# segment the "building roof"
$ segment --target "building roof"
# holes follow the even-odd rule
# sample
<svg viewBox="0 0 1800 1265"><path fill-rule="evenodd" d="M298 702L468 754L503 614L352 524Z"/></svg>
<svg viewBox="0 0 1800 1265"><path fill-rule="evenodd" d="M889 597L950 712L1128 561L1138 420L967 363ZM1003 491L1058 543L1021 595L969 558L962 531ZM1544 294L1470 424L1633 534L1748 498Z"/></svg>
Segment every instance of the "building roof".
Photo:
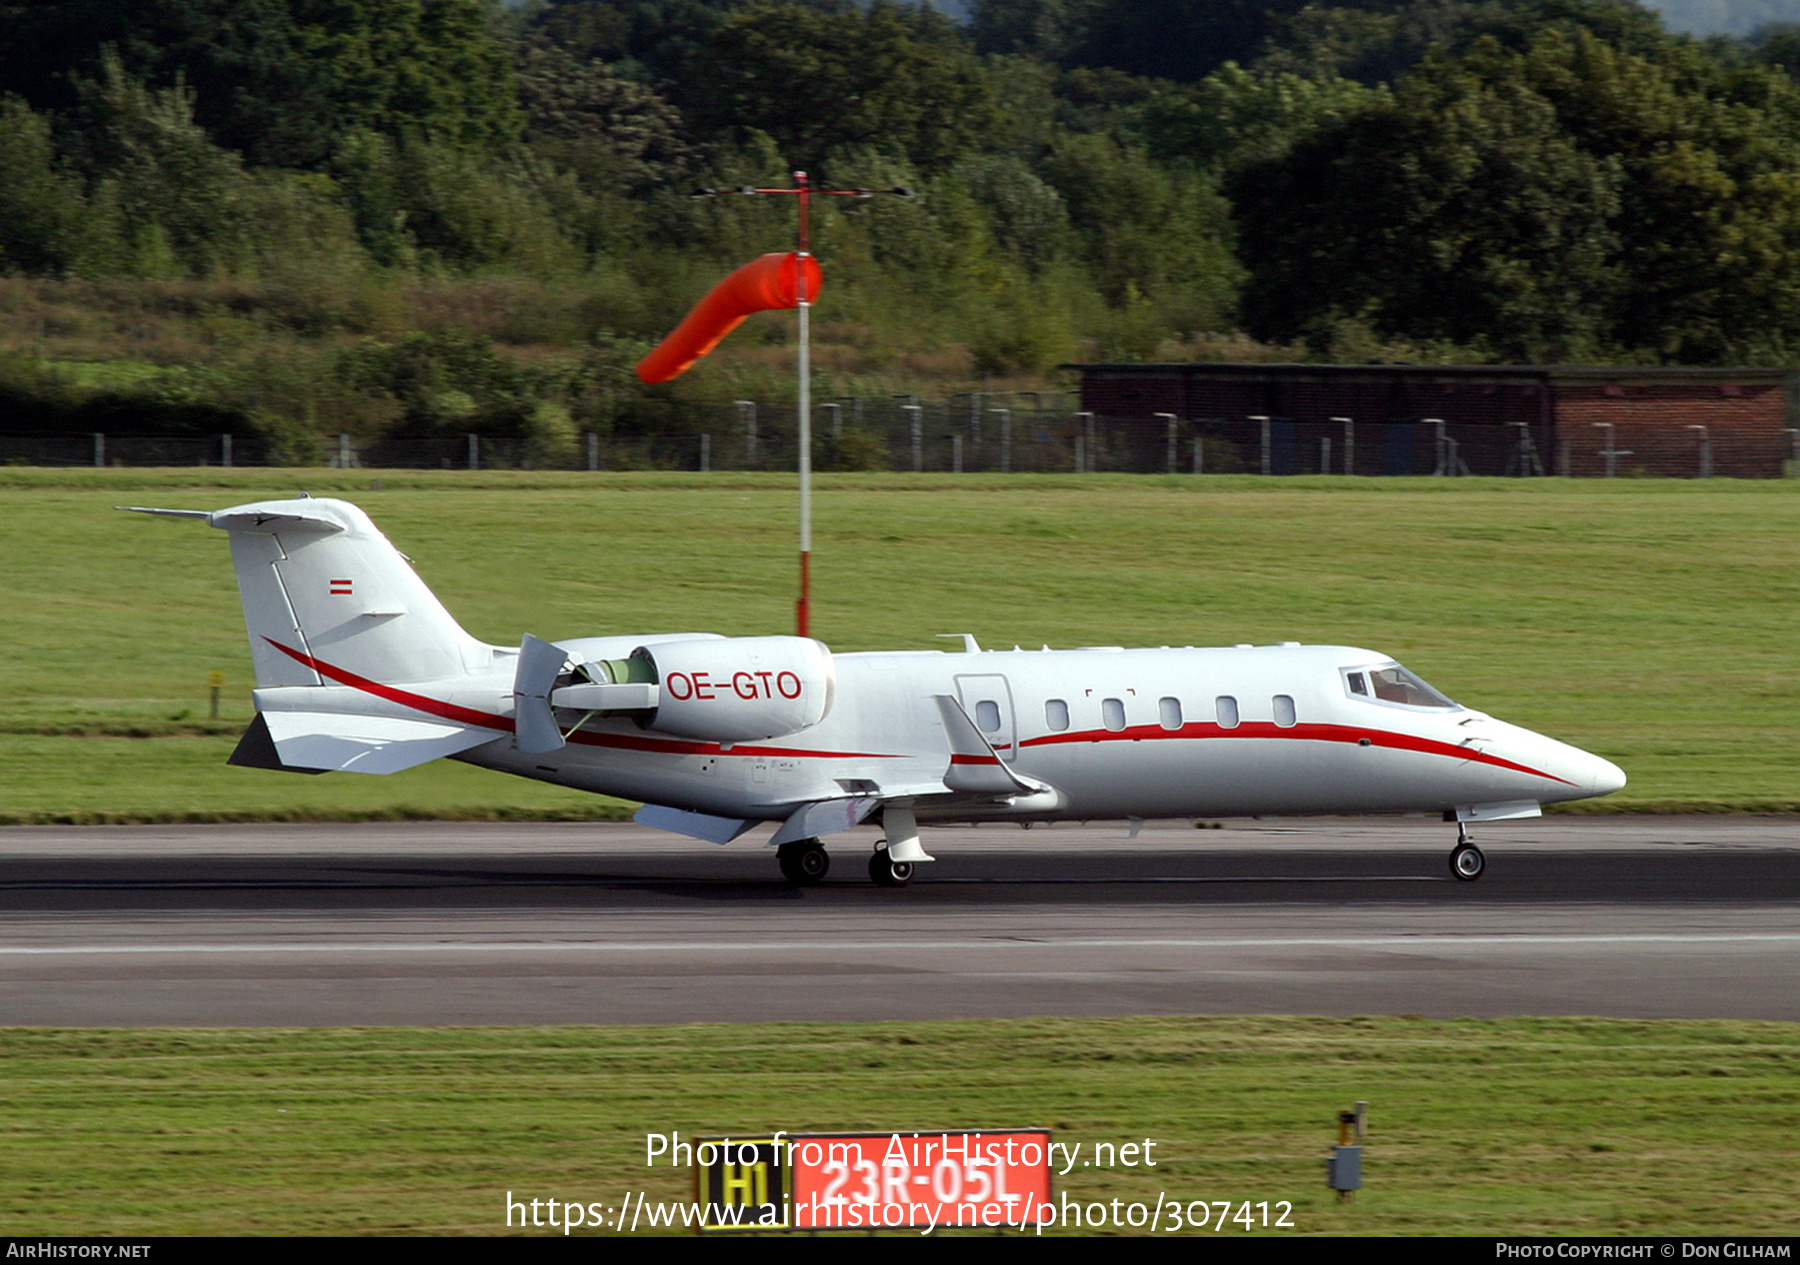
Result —
<svg viewBox="0 0 1800 1265"><path fill-rule="evenodd" d="M1795 370L1763 367L1615 366L1564 366L1367 364L1347 365L1296 363L1106 362L1065 364L1058 367L1078 371L1087 376L1181 376L1255 380L1295 379L1336 380L1380 378L1428 381L1651 384L1756 382L1774 384L1785 382Z"/></svg>

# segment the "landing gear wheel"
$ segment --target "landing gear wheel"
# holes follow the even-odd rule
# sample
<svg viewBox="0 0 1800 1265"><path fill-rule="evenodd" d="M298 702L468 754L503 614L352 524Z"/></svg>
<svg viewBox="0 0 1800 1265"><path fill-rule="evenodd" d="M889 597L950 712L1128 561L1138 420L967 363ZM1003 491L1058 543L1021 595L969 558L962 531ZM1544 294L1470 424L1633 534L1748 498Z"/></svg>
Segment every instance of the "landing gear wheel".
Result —
<svg viewBox="0 0 1800 1265"><path fill-rule="evenodd" d="M891 860L884 841L871 856L868 867L871 880L877 886L894 888L906 886L914 876L915 866L910 862L896 862Z"/></svg>
<svg viewBox="0 0 1800 1265"><path fill-rule="evenodd" d="M1485 856L1475 845L1468 843L1460 843L1449 856L1449 868L1454 877L1460 881L1473 881L1479 878L1485 870Z"/></svg>
<svg viewBox="0 0 1800 1265"><path fill-rule="evenodd" d="M814 886L822 882L829 869L830 862L828 854L818 840L810 839L782 845L777 852L778 862L785 879L797 886Z"/></svg>

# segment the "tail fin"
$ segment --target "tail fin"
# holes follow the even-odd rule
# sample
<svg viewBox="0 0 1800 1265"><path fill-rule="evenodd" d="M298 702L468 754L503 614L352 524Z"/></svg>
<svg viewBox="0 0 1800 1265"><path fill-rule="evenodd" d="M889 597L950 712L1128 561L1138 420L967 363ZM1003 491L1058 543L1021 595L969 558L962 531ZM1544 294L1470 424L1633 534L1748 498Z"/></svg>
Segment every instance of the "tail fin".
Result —
<svg viewBox="0 0 1800 1265"><path fill-rule="evenodd" d="M182 517L202 517L212 526L228 532L259 687L324 685L316 664L381 683L419 682L460 676L489 666L493 652L457 624L402 556L357 506L340 500L305 498L253 503L213 512L145 510Z"/></svg>

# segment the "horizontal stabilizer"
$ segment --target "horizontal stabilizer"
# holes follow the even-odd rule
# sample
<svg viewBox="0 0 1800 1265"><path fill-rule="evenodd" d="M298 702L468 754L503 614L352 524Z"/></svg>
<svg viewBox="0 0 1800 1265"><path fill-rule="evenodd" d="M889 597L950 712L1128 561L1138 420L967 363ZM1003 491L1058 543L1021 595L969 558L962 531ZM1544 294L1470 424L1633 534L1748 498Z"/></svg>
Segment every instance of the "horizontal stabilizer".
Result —
<svg viewBox="0 0 1800 1265"><path fill-rule="evenodd" d="M297 769L339 770L371 774L389 774L461 752L494 740L499 736L493 729L434 721L336 713L282 711L261 713L282 765Z"/></svg>
<svg viewBox="0 0 1800 1265"><path fill-rule="evenodd" d="M300 502L261 503L214 512L208 515L208 522L213 527L230 532L294 535L324 535L347 532L348 528L345 522L327 512L324 507L312 510L292 510L284 507L305 503ZM284 506L280 511L271 507L277 504Z"/></svg>
<svg viewBox="0 0 1800 1265"><path fill-rule="evenodd" d="M873 813L882 803L881 797L860 797L856 798L820 801L803 805L791 814L781 828L768 842L772 847L799 840L821 838L852 828Z"/></svg>
<svg viewBox="0 0 1800 1265"><path fill-rule="evenodd" d="M312 775L323 773L326 769L297 767L286 764L281 760L263 715L258 712L227 761L228 765L250 768L283 771Z"/></svg>
<svg viewBox="0 0 1800 1265"><path fill-rule="evenodd" d="M346 532L349 526L328 511L329 502L321 502L318 508L303 507L308 497L289 501L257 503L219 511L212 511L130 506L115 506L122 511L202 521L220 530L268 534L320 535Z"/></svg>
<svg viewBox="0 0 1800 1265"><path fill-rule="evenodd" d="M114 506L115 509L152 515L203 521L208 521L211 517L211 511L129 506Z"/></svg>
<svg viewBox="0 0 1800 1265"><path fill-rule="evenodd" d="M737 838L757 824L754 820L735 819L685 811L658 805L645 804L634 816L633 820L639 824L717 844L725 844Z"/></svg>

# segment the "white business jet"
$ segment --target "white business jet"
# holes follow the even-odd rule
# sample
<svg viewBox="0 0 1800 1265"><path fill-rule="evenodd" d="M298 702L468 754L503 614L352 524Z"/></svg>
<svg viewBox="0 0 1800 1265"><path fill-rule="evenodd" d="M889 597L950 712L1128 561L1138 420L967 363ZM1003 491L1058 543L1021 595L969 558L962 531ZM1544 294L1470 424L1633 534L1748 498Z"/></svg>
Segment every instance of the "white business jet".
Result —
<svg viewBox="0 0 1800 1265"><path fill-rule="evenodd" d="M1459 825L1449 869L1461 881L1479 878L1486 861L1468 837L1468 823L1537 816L1542 804L1608 794L1626 783L1610 761L1455 704L1385 655L1339 645L985 652L966 636L963 651L836 654L812 638L681 633L524 641L518 648L485 645L465 632L358 506L305 496L209 511L124 508L205 522L228 532L254 660L257 716L230 761L257 768L389 774L446 756L530 778L643 802L637 821L721 844L769 821L782 872L796 885L818 884L830 865L822 839L873 818L885 834L868 865L877 885L903 886L929 857L918 836L920 823L1431 812Z"/></svg>

